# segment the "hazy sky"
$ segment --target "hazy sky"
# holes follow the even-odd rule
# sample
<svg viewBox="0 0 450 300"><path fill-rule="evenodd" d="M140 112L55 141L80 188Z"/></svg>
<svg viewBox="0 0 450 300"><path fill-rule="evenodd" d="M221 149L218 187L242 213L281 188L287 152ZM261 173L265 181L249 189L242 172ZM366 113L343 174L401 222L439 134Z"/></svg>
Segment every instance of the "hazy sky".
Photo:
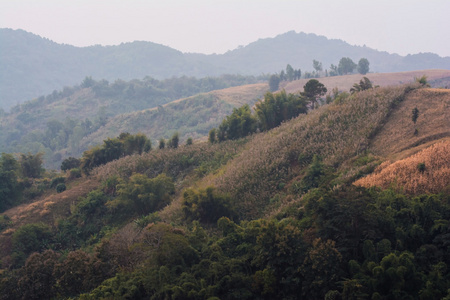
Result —
<svg viewBox="0 0 450 300"><path fill-rule="evenodd" d="M365 45L375 49L403 55L424 52L433 52L443 56L450 56L450 0L357 0L226 0L120 0L0 0L0 28L23 29L54 41L79 46L85 46L97 44L112 45L138 40L150 41L168 46L184 52L215 53L223 53L262 38L271 37L290 31L313 33L331 38L341 39L353 45Z"/></svg>

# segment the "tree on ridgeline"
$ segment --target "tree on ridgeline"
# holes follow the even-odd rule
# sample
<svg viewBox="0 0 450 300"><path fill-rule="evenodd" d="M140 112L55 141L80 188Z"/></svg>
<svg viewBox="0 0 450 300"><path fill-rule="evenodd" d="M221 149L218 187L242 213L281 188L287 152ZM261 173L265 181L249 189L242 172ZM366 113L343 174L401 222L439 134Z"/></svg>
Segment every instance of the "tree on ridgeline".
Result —
<svg viewBox="0 0 450 300"><path fill-rule="evenodd" d="M361 58L358 63L357 68L358 72L363 75L367 74L369 71L369 65L370 65L369 61L365 58Z"/></svg>
<svg viewBox="0 0 450 300"><path fill-rule="evenodd" d="M339 62L338 69L338 73L341 75L345 75L353 72L357 65L349 58L347 57L343 57Z"/></svg>
<svg viewBox="0 0 450 300"><path fill-rule="evenodd" d="M304 88L304 92L300 93L308 99L311 104L312 109L316 108L318 102L318 98L326 94L327 90L325 86L317 80L315 79L311 79L305 84Z"/></svg>
<svg viewBox="0 0 450 300"><path fill-rule="evenodd" d="M357 83L356 82L350 90L351 95L352 94L361 91L367 90L373 88L372 82L366 77L363 77L363 79L361 79L359 84Z"/></svg>
<svg viewBox="0 0 450 300"><path fill-rule="evenodd" d="M317 73L321 72L323 69L322 67L322 63L316 60L313 60L313 67Z"/></svg>
<svg viewBox="0 0 450 300"><path fill-rule="evenodd" d="M280 81L280 77L276 75L271 75L269 79L269 88L271 92L277 91L279 88Z"/></svg>
<svg viewBox="0 0 450 300"><path fill-rule="evenodd" d="M290 82L294 80L294 70L290 64L289 63L286 67L286 76L288 81Z"/></svg>

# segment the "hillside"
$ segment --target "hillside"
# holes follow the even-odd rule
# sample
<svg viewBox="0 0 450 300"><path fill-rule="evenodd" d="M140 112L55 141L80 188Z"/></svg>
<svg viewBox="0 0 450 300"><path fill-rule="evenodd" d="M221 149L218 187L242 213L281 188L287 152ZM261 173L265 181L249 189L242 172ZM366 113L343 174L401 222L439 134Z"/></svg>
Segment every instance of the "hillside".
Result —
<svg viewBox="0 0 450 300"><path fill-rule="evenodd" d="M15 105L64 88L64 86L72 86L82 81L88 75L97 80L104 79L110 81L139 79L148 76L159 79L185 75L198 77L217 76L224 74L258 75L271 73L284 68L288 64L306 71L312 70L312 60L316 59L322 62L325 69L329 68L330 64L337 64L342 57L349 57L356 62L363 57L370 61L370 71L375 72L395 72L425 69L450 69L450 57L443 58L431 53L424 53L409 55L405 57L364 47L350 45L340 40L332 40L312 34L290 32L271 38L261 39L246 46L219 55L215 54L210 55L186 53L161 45L149 42L139 42L125 43L115 46L94 46L81 48L68 45L61 45L22 30L0 29L0 43L2 47L0 54L0 63L2 70L0 77L0 108L8 110Z"/></svg>
<svg viewBox="0 0 450 300"><path fill-rule="evenodd" d="M450 131L448 114L449 94L447 90L427 88L416 83L374 88L352 94L340 93L332 102L286 122L276 128L239 139L215 143L197 141L193 144L170 149L155 149L146 153L130 155L104 164L78 179L65 178L67 190L56 193L50 189L31 203L24 203L0 214L0 269L0 299L53 298L97 299L101 298L164 299L168 298L189 299L219 298L224 299L345 299L351 298L394 299L399 297L415 299L441 299L448 296L450 256L448 252L449 221L450 217L448 142ZM421 178L422 189L390 189L392 169L405 171L398 178ZM236 88L211 93L209 97L228 95L232 105L241 105L252 92L244 87L238 87L248 95L240 99ZM379 187L368 189L354 186L366 179ZM410 119L414 107L419 109L417 123ZM185 99L172 105L184 105L193 99ZM440 179L439 188L433 180L437 174ZM423 171L418 169L417 162L425 163ZM202 101L202 95L192 98Z"/></svg>
<svg viewBox="0 0 450 300"><path fill-rule="evenodd" d="M228 75L223 77L198 79L184 77L160 81L150 78L126 82L119 80L111 84L105 82L86 79L81 85L65 89L15 107L11 113L0 118L0 123L3 129L0 133L0 151L7 152L35 153L40 152L45 153L44 159L46 168L59 169L62 160L70 156L79 157L88 148L101 143L108 137L115 137L122 132L136 133L140 132L146 134L155 145L160 138L170 138L177 130L183 142L190 137L196 139L206 137L210 129L218 126L222 119L235 108L247 103L251 106L264 95L268 88L266 83L245 84L258 81L253 77ZM442 70L425 70L397 73L371 73L366 75L375 85L384 86L403 84L425 75L432 86L441 87L450 76L450 71ZM362 78L362 74L318 78L331 93L336 86L340 91L347 91ZM280 88L290 93L301 92L308 79L301 79L290 82L282 82Z"/></svg>

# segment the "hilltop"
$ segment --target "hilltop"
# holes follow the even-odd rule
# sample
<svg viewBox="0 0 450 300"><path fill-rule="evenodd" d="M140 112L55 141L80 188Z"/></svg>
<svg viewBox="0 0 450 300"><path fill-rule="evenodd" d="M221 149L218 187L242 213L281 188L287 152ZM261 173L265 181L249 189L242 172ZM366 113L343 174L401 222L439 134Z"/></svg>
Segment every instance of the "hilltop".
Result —
<svg viewBox="0 0 450 300"><path fill-rule="evenodd" d="M330 64L337 64L342 57L349 57L355 61L363 57L369 59L372 72L395 72L437 68L450 70L450 57L443 58L431 53L423 53L404 56L378 51L367 47L353 46L340 40L332 40L312 34L289 32L277 36L273 38L261 39L245 46L220 55L214 54L210 55L190 53L184 53L168 47L150 42L139 41L112 46L94 46L81 48L68 45L62 45L22 30L0 29L0 43L2 47L0 62L2 69L0 80L0 107L7 111L15 105L81 82L87 75L99 80L104 79L112 82L117 79L128 80L149 76L158 79L169 78L173 76L194 76L198 77L217 76L224 74L235 74L259 76L281 69L290 63L295 69L300 68L304 71L312 69L312 59L322 61L325 70L329 68Z"/></svg>

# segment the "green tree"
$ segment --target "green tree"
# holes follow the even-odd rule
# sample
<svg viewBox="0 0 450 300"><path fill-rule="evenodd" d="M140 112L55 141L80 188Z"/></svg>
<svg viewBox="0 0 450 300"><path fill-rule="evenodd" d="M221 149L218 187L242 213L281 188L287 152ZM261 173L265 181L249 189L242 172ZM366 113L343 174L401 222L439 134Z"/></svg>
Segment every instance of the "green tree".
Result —
<svg viewBox="0 0 450 300"><path fill-rule="evenodd" d="M369 61L365 58L361 58L358 63L357 69L360 74L364 75L368 73L369 71Z"/></svg>
<svg viewBox="0 0 450 300"><path fill-rule="evenodd" d="M304 87L304 92L301 94L306 97L312 105L312 109L316 109L317 103L318 98L326 94L327 90L325 86L317 80L315 79L311 79L306 83Z"/></svg>
<svg viewBox="0 0 450 300"><path fill-rule="evenodd" d="M290 64L289 63L286 67L286 72L287 80L289 81L293 81L294 79L294 70Z"/></svg>
<svg viewBox="0 0 450 300"><path fill-rule="evenodd" d="M322 63L316 60L313 60L313 67L316 71L317 72L321 72L323 70L322 65Z"/></svg>
<svg viewBox="0 0 450 300"><path fill-rule="evenodd" d="M213 128L209 131L208 140L208 141L212 144L216 142L216 130L217 129Z"/></svg>
<svg viewBox="0 0 450 300"><path fill-rule="evenodd" d="M174 149L178 148L179 140L179 133L177 132L176 131L168 142L167 144L168 148L174 148Z"/></svg>
<svg viewBox="0 0 450 300"><path fill-rule="evenodd" d="M161 174L156 177L151 179L144 175L140 174L136 174L131 176L128 182L122 183L117 186L118 197L106 204L114 211L122 214L128 212L140 215L144 215L154 211L163 207L169 203L171 198L170 195L174 193L174 185L172 179L164 174Z"/></svg>
<svg viewBox="0 0 450 300"><path fill-rule="evenodd" d="M70 157L64 160L63 161L61 165L61 170L64 171L69 170L75 168L79 168L81 163L80 159L74 158L75 157Z"/></svg>
<svg viewBox="0 0 450 300"><path fill-rule="evenodd" d="M271 92L277 91L279 88L280 80L279 76L275 75L271 75L269 79L269 88Z"/></svg>
<svg viewBox="0 0 450 300"><path fill-rule="evenodd" d="M230 199L227 195L218 194L213 187L208 187L208 188L200 190L189 189L185 191L183 195L182 208L184 215L187 220L197 220L204 223L215 223L220 217L232 217L234 213L233 212Z"/></svg>
<svg viewBox="0 0 450 300"><path fill-rule="evenodd" d="M26 154L21 154L19 160L23 176L30 178L39 178L41 175L43 171L42 164L43 163L42 156L43 158L43 153L38 153L34 155L30 153Z"/></svg>
<svg viewBox="0 0 450 300"><path fill-rule="evenodd" d="M345 75L349 73L352 73L354 69L355 69L357 65L349 58L348 57L344 57L339 61L338 70L339 74L341 75Z"/></svg>
<svg viewBox="0 0 450 300"><path fill-rule="evenodd" d="M9 208L13 206L18 202L21 189L18 182L19 164L12 154L2 153L0 159L0 212L2 212Z"/></svg>
<svg viewBox="0 0 450 300"><path fill-rule="evenodd" d="M166 144L164 137L163 139L162 137L159 141L159 147L158 145L159 149L164 149Z"/></svg>
<svg viewBox="0 0 450 300"><path fill-rule="evenodd" d="M241 138L247 136L252 133L256 131L256 119L252 116L250 108L247 104L239 108L234 108L232 114L226 117L223 121L219 127L219 131L218 136L230 140Z"/></svg>
<svg viewBox="0 0 450 300"><path fill-rule="evenodd" d="M415 125L417 120L418 119L419 113L419 111L417 107L415 107L412 111L412 120Z"/></svg>
<svg viewBox="0 0 450 300"><path fill-rule="evenodd" d="M372 82L366 77L363 77L363 79L361 79L359 84L357 83L356 82L350 90L351 93L353 94L353 93L361 91L366 90L373 88Z"/></svg>

